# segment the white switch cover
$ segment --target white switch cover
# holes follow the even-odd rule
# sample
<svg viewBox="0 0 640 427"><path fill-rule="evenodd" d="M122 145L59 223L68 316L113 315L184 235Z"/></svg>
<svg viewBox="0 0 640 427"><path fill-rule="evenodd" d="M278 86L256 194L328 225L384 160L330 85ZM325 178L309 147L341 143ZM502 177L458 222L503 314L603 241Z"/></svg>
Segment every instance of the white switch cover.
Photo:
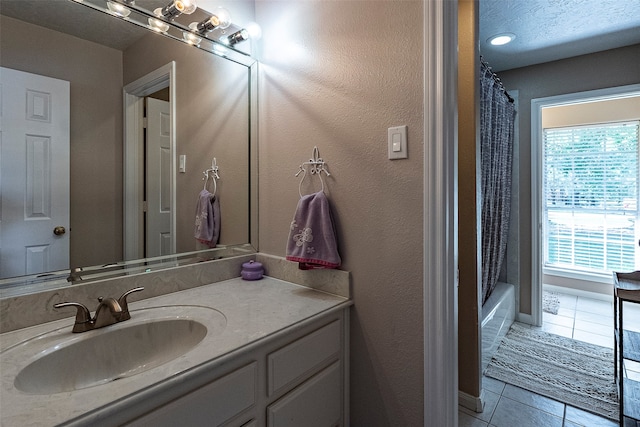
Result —
<svg viewBox="0 0 640 427"><path fill-rule="evenodd" d="M179 158L179 172L181 173L185 173L186 171L186 155L180 155Z"/></svg>
<svg viewBox="0 0 640 427"><path fill-rule="evenodd" d="M394 127L388 128L388 158L392 160L397 159L403 159L408 157L407 152L407 126L398 126Z"/></svg>

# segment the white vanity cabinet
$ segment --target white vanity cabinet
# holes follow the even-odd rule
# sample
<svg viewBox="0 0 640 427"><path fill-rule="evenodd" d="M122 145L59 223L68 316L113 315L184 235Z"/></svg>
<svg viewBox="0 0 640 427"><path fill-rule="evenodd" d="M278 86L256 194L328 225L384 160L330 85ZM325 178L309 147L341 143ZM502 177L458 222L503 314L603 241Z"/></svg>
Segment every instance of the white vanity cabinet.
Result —
<svg viewBox="0 0 640 427"><path fill-rule="evenodd" d="M323 427L348 426L348 306L338 308L275 333L223 357L209 369L203 367L195 368L200 375L196 378L187 380L191 385L190 390L177 397L168 397L168 393L159 393L157 407L124 425L131 426L174 426L293 427Z"/></svg>

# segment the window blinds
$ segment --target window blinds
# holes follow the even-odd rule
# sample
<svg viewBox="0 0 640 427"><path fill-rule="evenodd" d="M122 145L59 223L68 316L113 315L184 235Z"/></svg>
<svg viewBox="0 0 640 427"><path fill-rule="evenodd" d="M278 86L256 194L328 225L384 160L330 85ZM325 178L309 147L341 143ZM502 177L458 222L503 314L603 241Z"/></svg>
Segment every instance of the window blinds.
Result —
<svg viewBox="0 0 640 427"><path fill-rule="evenodd" d="M638 217L638 143L639 121L573 127L544 129L543 154L543 199L544 213L543 228L545 252L544 257L545 266L610 274L612 270L622 271L635 269L637 248L636 241Z"/></svg>

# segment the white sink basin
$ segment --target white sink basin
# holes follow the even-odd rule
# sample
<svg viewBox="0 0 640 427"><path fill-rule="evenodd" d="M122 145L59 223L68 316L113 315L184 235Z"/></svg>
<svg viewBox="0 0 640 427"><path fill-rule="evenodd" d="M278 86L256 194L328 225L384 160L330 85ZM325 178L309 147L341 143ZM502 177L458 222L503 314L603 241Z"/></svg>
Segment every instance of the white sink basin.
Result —
<svg viewBox="0 0 640 427"><path fill-rule="evenodd" d="M108 383L144 372L178 358L193 349L210 333L221 332L226 325L226 317L216 310L194 306L165 306L133 311L130 320L92 331L72 335L70 327L34 337L3 352L2 357L29 356L18 368L14 383L15 388L23 393L46 395L83 389Z"/></svg>

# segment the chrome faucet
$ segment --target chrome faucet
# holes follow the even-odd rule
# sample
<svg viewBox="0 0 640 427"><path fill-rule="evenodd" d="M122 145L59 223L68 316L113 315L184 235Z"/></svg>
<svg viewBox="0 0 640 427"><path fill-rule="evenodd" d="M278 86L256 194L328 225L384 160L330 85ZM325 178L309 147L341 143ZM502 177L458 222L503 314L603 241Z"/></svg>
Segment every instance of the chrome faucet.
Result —
<svg viewBox="0 0 640 427"><path fill-rule="evenodd" d="M75 323L72 332L79 333L99 328L130 319L131 317L129 312L127 298L129 294L144 290L143 286L126 291L118 299L98 297L99 303L97 307L93 318L91 318L91 314L89 310L85 305L74 302L66 302L55 304L53 308L59 308L71 306L77 308Z"/></svg>
<svg viewBox="0 0 640 427"><path fill-rule="evenodd" d="M83 270L81 267L75 267L77 268L72 268L70 271L70 275L68 276L66 280L73 283L74 282L83 280L82 279L81 274Z"/></svg>

